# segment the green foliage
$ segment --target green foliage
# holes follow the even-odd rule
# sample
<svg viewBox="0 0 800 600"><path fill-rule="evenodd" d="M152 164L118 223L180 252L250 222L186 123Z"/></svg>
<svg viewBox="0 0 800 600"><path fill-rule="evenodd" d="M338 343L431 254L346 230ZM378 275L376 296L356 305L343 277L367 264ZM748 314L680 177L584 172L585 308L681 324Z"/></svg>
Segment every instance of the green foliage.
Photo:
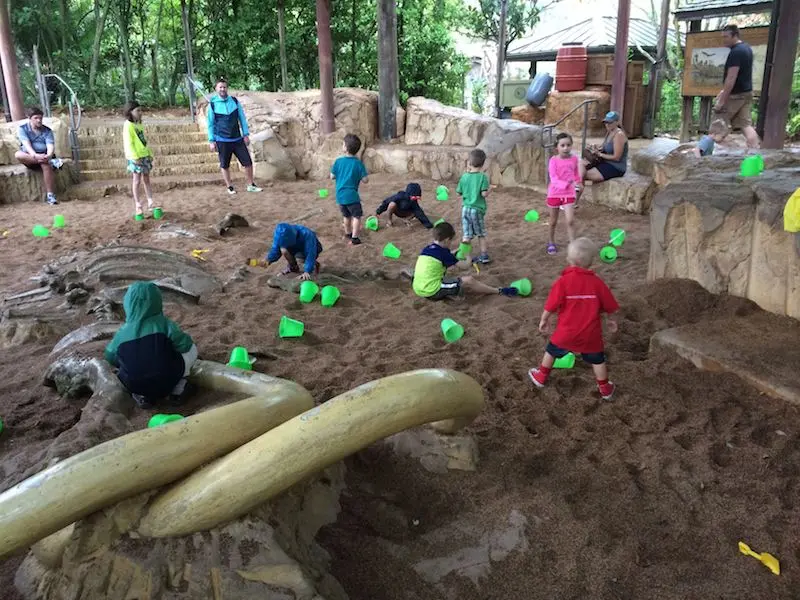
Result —
<svg viewBox="0 0 800 600"><path fill-rule="evenodd" d="M787 134L793 139L800 137L800 57L795 62L793 75L792 90L789 112L789 116L787 124Z"/></svg>
<svg viewBox="0 0 800 600"><path fill-rule="evenodd" d="M500 27L500 0L478 0L478 6L469 8L466 15L468 27L475 36L484 40L499 41ZM542 7L538 0L508 0L507 21L506 50L511 42L522 37L539 21Z"/></svg>
<svg viewBox="0 0 800 600"><path fill-rule="evenodd" d="M17 46L26 102L39 103L33 83L32 48L37 43L44 72L58 73L74 88L83 104L97 106L119 106L130 97L151 106L183 104L186 67L180 0L10 0L13 32ZM281 88L281 77L278 26L278 0L185 0L191 22L195 76L209 91L218 77L226 77L232 88L276 91ZM463 25L466 12L461 0L398 0L398 38L401 99L421 94L448 103L460 103L468 61L456 52L451 33ZM335 85L378 89L376 0L332 0L332 15ZM315 2L307 0L285 0L286 49L290 89L317 88L319 81ZM96 58L97 72L95 81L90 81L94 44L100 22L104 24ZM55 83L51 89L53 102L67 99L63 89Z"/></svg>
<svg viewBox="0 0 800 600"><path fill-rule="evenodd" d="M681 82L668 80L663 83L661 94L661 102L659 111L656 122L656 131L662 133L673 133L680 130L681 124L682 105Z"/></svg>

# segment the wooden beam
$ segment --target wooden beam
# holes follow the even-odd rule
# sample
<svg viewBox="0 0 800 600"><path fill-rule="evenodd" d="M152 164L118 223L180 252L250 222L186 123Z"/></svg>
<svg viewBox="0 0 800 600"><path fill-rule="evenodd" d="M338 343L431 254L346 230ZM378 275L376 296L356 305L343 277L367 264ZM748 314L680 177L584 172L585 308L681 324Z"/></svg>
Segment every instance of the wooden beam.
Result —
<svg viewBox="0 0 800 600"><path fill-rule="evenodd" d="M630 17L631 0L618 0L618 9L614 67L612 82L611 105L611 110L618 112L621 117L624 108L628 54L629 23Z"/></svg>
<svg viewBox="0 0 800 600"><path fill-rule="evenodd" d="M693 10L690 8L676 9L675 14L678 21L690 21L706 19L717 17L730 17L742 14L757 14L770 12L772 5L772 0L766 0L757 4L742 4L729 6L720 8L702 9Z"/></svg>
<svg viewBox="0 0 800 600"><path fill-rule="evenodd" d="M777 30L777 26L780 14L781 0L775 0L771 14L768 39L766 51L762 85L758 99L757 120L755 127L756 131L760 138L763 138L766 112L766 108L768 103L770 81L775 51L775 45Z"/></svg>
<svg viewBox="0 0 800 600"><path fill-rule="evenodd" d="M712 119L713 97L701 97L699 121L698 125L699 131L707 132Z"/></svg>
<svg viewBox="0 0 800 600"><path fill-rule="evenodd" d="M777 29L775 39L775 47L781 50L774 55L772 66L764 124L764 134L762 147L772 149L779 149L783 147L786 134L786 126L791 96L794 62L797 54L798 42L800 35L800 2L794 0L780 3L780 14L777 20Z"/></svg>
<svg viewBox="0 0 800 600"><path fill-rule="evenodd" d="M399 101L399 73L397 43L397 27L396 0L377 0L378 39L378 61L379 91L378 110L379 114L380 136L382 140L388 141L397 136L396 118Z"/></svg>
<svg viewBox="0 0 800 600"><path fill-rule="evenodd" d="M21 120L25 118L25 112L23 103L18 69L10 23L9 11L6 0L0 0L0 60L2 67L7 97L12 120Z"/></svg>
<svg viewBox="0 0 800 600"><path fill-rule="evenodd" d="M683 96L681 123L680 143L685 143L690 140L693 127L693 116L694 96Z"/></svg>
<svg viewBox="0 0 800 600"><path fill-rule="evenodd" d="M666 44L669 27L671 0L662 0L659 35L656 52L656 62L651 65L648 87L648 95L643 124L643 136L652 139L655 134L655 127L659 111L662 82L662 76L666 59Z"/></svg>
<svg viewBox="0 0 800 600"><path fill-rule="evenodd" d="M321 120L320 124L323 135L333 133L335 126L333 100L333 71L332 48L332 38L330 26L330 0L316 0L316 8L320 80L321 102Z"/></svg>
<svg viewBox="0 0 800 600"><path fill-rule="evenodd" d="M499 27L498 50L495 96L495 117L500 118L502 109L501 102L501 91L502 79L506 57L506 28L508 4L508 0L500 0L500 14Z"/></svg>

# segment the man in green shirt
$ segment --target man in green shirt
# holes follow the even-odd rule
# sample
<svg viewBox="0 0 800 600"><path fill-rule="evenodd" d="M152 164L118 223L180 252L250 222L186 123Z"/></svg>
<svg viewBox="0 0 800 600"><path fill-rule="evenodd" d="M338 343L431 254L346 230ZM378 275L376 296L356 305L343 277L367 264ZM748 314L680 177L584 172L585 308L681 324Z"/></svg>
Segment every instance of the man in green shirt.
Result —
<svg viewBox="0 0 800 600"><path fill-rule="evenodd" d="M486 159L486 153L479 149L475 149L470 154L468 171L461 176L456 191L462 198L462 243L470 248L473 237L478 237L480 248L480 254L471 261L487 265L490 261L487 249L486 233L484 219L487 208L486 199L490 189L489 180L483 169ZM470 261L468 250L464 259Z"/></svg>

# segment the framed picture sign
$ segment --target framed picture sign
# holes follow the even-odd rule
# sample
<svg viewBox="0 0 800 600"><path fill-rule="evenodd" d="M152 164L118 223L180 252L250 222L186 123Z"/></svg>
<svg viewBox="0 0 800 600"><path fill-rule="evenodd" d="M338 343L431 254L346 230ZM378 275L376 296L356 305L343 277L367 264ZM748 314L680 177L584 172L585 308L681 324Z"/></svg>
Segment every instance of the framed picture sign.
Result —
<svg viewBox="0 0 800 600"><path fill-rule="evenodd" d="M715 96L722 90L725 62L730 50L722 44L722 31L708 31L686 34L685 62L682 85L682 96ZM762 88L769 31L769 27L740 28L741 39L750 45L753 51L753 86L754 94L759 95Z"/></svg>

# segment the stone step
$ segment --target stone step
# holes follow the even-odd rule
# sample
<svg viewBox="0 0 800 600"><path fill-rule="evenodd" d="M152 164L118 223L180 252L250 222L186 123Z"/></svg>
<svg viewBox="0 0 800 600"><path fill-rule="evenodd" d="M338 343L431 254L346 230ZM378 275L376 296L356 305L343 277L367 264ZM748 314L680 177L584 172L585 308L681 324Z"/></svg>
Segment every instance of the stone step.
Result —
<svg viewBox="0 0 800 600"><path fill-rule="evenodd" d="M800 321L764 312L758 312L748 316L708 321L659 331L651 337L650 345L651 351L657 347L667 348L693 363L697 368L708 371L730 373L767 395L800 405L800 370L796 368L800 361L800 349L796 341L800 338Z"/></svg>
<svg viewBox="0 0 800 600"><path fill-rule="evenodd" d="M72 186L65 196L72 200L98 200L114 194L124 194L130 196L130 190L131 182L130 177L98 181L88 181ZM156 177L152 179L152 187L155 195L171 190L210 185L224 186L223 180L218 172L214 174L203 174L190 177L180 176L174 176ZM234 182L240 194L244 192L244 181L234 176Z"/></svg>
<svg viewBox="0 0 800 600"><path fill-rule="evenodd" d="M208 154L216 156L217 155L210 150L207 141L200 142L167 144L148 144L157 160L164 156L181 155L185 155ZM80 157L82 161L115 157L124 158L124 151L121 143L116 145L82 147L80 151Z"/></svg>
<svg viewBox="0 0 800 600"><path fill-rule="evenodd" d="M188 122L145 122L144 126L145 134L153 134L172 133L177 134L194 133L200 131L199 124ZM117 120L97 124L95 123L88 124L83 122L79 130L79 135L91 137L114 135L120 135L125 121Z"/></svg>
<svg viewBox="0 0 800 600"><path fill-rule="evenodd" d="M156 165L151 175L154 179L167 176L179 176L185 179L190 179L195 175L219 173L219 164L215 161L211 163L173 166L160 166ZM118 168L95 170L81 170L81 176L84 181L100 181L126 178L130 176L125 168ZM231 171L237 172L240 168L238 163L231 163Z"/></svg>
<svg viewBox="0 0 800 600"><path fill-rule="evenodd" d="M218 154L209 152L207 145L204 153L163 155L157 154L154 163L156 170L165 167L183 166L190 167L194 165L205 164L210 164L219 165ZM125 169L127 162L123 155L119 155L113 155L103 158L81 160L80 166L83 171L93 171L107 169L118 166Z"/></svg>
<svg viewBox="0 0 800 600"><path fill-rule="evenodd" d="M162 144L179 144L183 143L188 144L201 142L205 141L207 144L207 134L199 130L187 132L166 132L152 133L146 130L145 133L148 145L154 146ZM120 128L105 135L88 135L81 129L79 133L78 142L81 149L99 146L111 146L116 145L122 148L122 130Z"/></svg>

